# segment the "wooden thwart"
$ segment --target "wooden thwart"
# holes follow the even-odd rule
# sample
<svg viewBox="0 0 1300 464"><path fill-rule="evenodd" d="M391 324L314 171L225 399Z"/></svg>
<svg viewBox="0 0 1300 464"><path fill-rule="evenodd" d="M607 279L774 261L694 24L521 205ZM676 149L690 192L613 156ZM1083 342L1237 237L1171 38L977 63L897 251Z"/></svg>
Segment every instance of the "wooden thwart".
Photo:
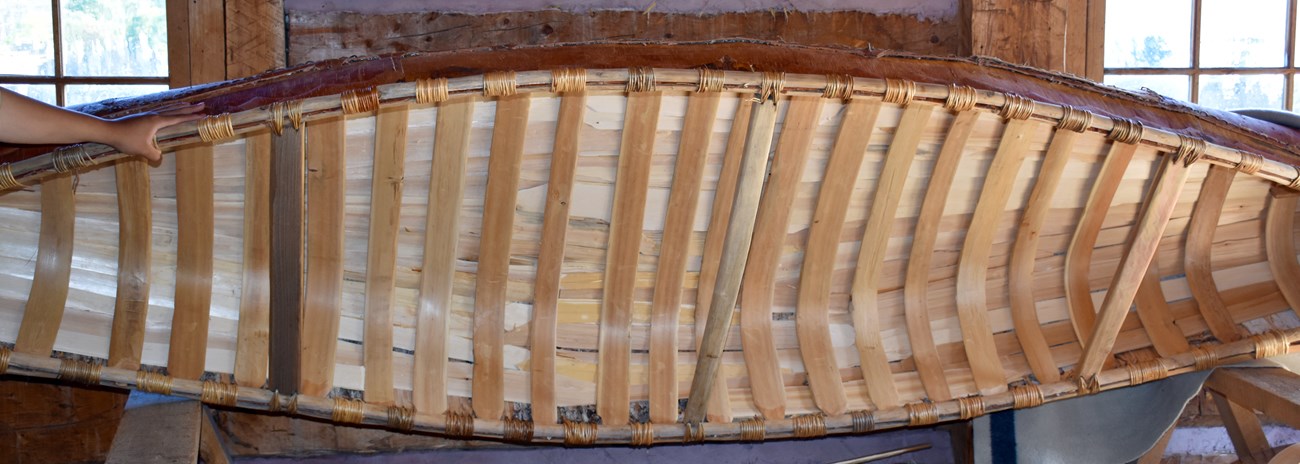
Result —
<svg viewBox="0 0 1300 464"><path fill-rule="evenodd" d="M178 223L175 300L168 360L168 373L177 378L196 379L204 373L212 292L214 223L213 195L214 183L213 146L205 144L178 151L176 157L176 202Z"/></svg>
<svg viewBox="0 0 1300 464"><path fill-rule="evenodd" d="M152 236L152 199L148 163L142 159L125 159L114 165L117 186L119 225L119 248L117 290L108 355L108 365L126 369L138 369L142 357L148 310L150 280Z"/></svg>
<svg viewBox="0 0 1300 464"><path fill-rule="evenodd" d="M376 128L369 225L365 296L366 301L364 335L365 397L367 402L390 405L394 400L392 365L393 361L393 324L392 309L397 247L397 237L400 220L406 142L407 106L401 105L381 108L376 116Z"/></svg>
<svg viewBox="0 0 1300 464"><path fill-rule="evenodd" d="M44 356L51 355L62 320L67 300L74 242L75 208L72 176L65 175L44 180L40 188L41 222L35 273L29 298L26 305L14 349L18 352Z"/></svg>

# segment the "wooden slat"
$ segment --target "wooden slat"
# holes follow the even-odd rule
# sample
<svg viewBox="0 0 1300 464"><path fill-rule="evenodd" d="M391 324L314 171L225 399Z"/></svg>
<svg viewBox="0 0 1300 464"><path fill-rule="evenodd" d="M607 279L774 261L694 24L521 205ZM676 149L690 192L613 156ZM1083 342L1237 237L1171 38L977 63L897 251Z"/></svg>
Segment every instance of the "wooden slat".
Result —
<svg viewBox="0 0 1300 464"><path fill-rule="evenodd" d="M695 320L695 334L697 351L703 341L706 326L703 322L708 320L714 291L720 269L724 243L730 221L730 214L735 197L736 189L753 107L742 103L738 108L731 127L711 207L709 227L705 239L698 284ZM730 406L729 391L720 370L715 381L717 386L711 390L707 403L707 419L711 422L731 422L733 418Z"/></svg>
<svg viewBox="0 0 1300 464"><path fill-rule="evenodd" d="M651 310L650 365L649 369L650 419L652 423L675 423L678 418L678 322L681 306L688 255L708 148L721 95L716 92L693 93L689 98L676 163L663 233Z"/></svg>
<svg viewBox="0 0 1300 464"><path fill-rule="evenodd" d="M1119 331L1136 295L1138 288L1157 249L1189 173L1189 169L1180 161L1174 162L1169 159L1173 155L1167 155L1161 162L1170 163L1156 180L1157 184L1145 204L1131 244L1127 249L1116 273L1112 279L1095 324L1076 369L1079 377L1091 380L1109 357Z"/></svg>
<svg viewBox="0 0 1300 464"><path fill-rule="evenodd" d="M1072 326L1077 338L1082 342L1089 338L1096 319L1096 311L1092 300L1089 274L1094 249L1100 230L1123 176L1136 150L1136 145L1114 142L1106 157L1095 181L1065 258L1065 292Z"/></svg>
<svg viewBox="0 0 1300 464"><path fill-rule="evenodd" d="M392 366L393 338L392 311L398 229L400 225L401 200L404 170L408 108L405 104L381 108L376 116L376 129L370 212L366 276L364 331L365 400L370 403L391 404L394 398Z"/></svg>
<svg viewBox="0 0 1300 464"><path fill-rule="evenodd" d="M586 99L585 93L565 93L561 99L550 169L535 283L533 314L530 330L531 336L530 362L531 380L531 409L534 422L540 424L554 424L558 422L558 415L555 386L555 371L558 304L564 252L567 241L569 214L582 122ZM448 280L448 292L452 282Z"/></svg>
<svg viewBox="0 0 1300 464"><path fill-rule="evenodd" d="M1058 129L1054 133L1018 227L1007 280L1009 288L1009 301L1016 335L1032 371L1039 382L1048 383L1060 381L1060 372L1044 336L1034 296L1034 272L1040 235L1065 169L1068 164L1079 134L1071 130Z"/></svg>
<svg viewBox="0 0 1300 464"><path fill-rule="evenodd" d="M1283 368L1273 367L1242 367L1217 369L1206 381L1206 387L1225 396L1242 407L1251 410L1259 410L1276 420L1293 428L1300 427L1300 376Z"/></svg>
<svg viewBox="0 0 1300 464"><path fill-rule="evenodd" d="M160 463L183 463L198 462L202 415L202 403L191 400L176 401L162 401L126 409L122 416L106 459L106 463L117 464Z"/></svg>
<svg viewBox="0 0 1300 464"><path fill-rule="evenodd" d="M270 166L269 195L270 207L269 306L268 387L284 394L297 393L302 383L303 373L307 367L300 362L304 344L302 319L304 314L303 278L304 274L303 249L304 205L305 201L304 180L304 131L289 127L284 129L284 133L273 137ZM330 120L325 120L323 128L329 128ZM317 362L313 355L310 362Z"/></svg>
<svg viewBox="0 0 1300 464"><path fill-rule="evenodd" d="M214 184L213 147L207 144L176 151L177 254L175 295L167 371L172 377L186 379L197 379L204 373L212 290L214 223L213 194Z"/></svg>
<svg viewBox="0 0 1300 464"><path fill-rule="evenodd" d="M801 179L812 134L816 127L822 103L819 97L792 97L789 104L758 209L751 246L741 289L741 332L744 358L748 370L754 404L766 419L784 418L786 404L784 383L772 333L772 310L778 265L783 254L790 214Z"/></svg>
<svg viewBox="0 0 1300 464"><path fill-rule="evenodd" d="M1300 263L1296 259L1296 250L1293 236L1294 220L1298 197L1292 192L1277 193L1280 188L1272 191L1268 201L1268 210L1265 228L1265 242L1269 265L1275 281L1293 312L1300 313Z"/></svg>
<svg viewBox="0 0 1300 464"><path fill-rule="evenodd" d="M961 156L979 113L965 110L955 117L936 161L918 217L908 261L904 287L904 310L910 347L925 392L932 401L950 400L951 395L934 341L928 306L928 287L931 261L944 209ZM858 263L859 268L853 290L854 320L860 352L865 346L872 346L871 355L863 354L864 377L870 378L890 373L879 334L881 329L877 306L877 283L888 238L888 224L892 222L907 169L897 166L912 158L900 156L888 158L881 179L881 187L877 191ZM875 359L878 374L868 377L866 359ZM863 343L864 338L870 340L870 345Z"/></svg>
<svg viewBox="0 0 1300 464"><path fill-rule="evenodd" d="M710 392L725 388L713 388L720 374L721 357L731 325L751 244L766 171L774 134L777 112L775 99L759 99L752 103L731 207L728 212L729 217L710 303L687 404L683 417L683 423L698 423L704 418L706 403L713 400ZM737 141L732 137L728 143ZM716 210L715 215L724 213Z"/></svg>
<svg viewBox="0 0 1300 464"><path fill-rule="evenodd" d="M474 361L472 386L473 410L480 419L500 419L505 411L504 394L504 317L509 276L510 252L524 141L530 103L527 94L501 98L497 102L488 169L487 191L485 197L477 284L475 288L475 309L473 327L473 345Z"/></svg>
<svg viewBox="0 0 1300 464"><path fill-rule="evenodd" d="M1240 462L1244 464L1267 464L1272 455L1271 446L1263 429L1261 422L1255 412L1238 404L1231 399L1218 392L1210 392Z"/></svg>
<svg viewBox="0 0 1300 464"><path fill-rule="evenodd" d="M989 395L1005 391L1007 382L989 327L986 290L989 258L994 237L1022 164L1030 121L1008 120L996 152L985 177L985 181L974 211L959 258L956 280L956 295L957 311L966 353L976 386L982 394Z"/></svg>
<svg viewBox="0 0 1300 464"><path fill-rule="evenodd" d="M452 307L459 227L465 182L466 161L474 100L467 98L444 103L438 108L431 168L419 299L418 303L413 375L413 405L420 412L439 416L447 411L447 386L448 340L450 336L450 314Z"/></svg>
<svg viewBox="0 0 1300 464"><path fill-rule="evenodd" d="M843 387L829 326L831 285L841 234L847 215L849 201L861 168L880 108L880 102L875 100L855 100L847 105L832 152L826 166L810 229L800 278L796 316L796 327L800 350L815 403L827 415L841 415L847 407L847 398ZM918 133L921 127L909 127Z"/></svg>
<svg viewBox="0 0 1300 464"><path fill-rule="evenodd" d="M1175 317L1168 303L1160 283L1162 274L1157 260L1153 260L1148 267L1139 285L1135 300L1136 311L1144 329L1158 354L1163 357L1185 352L1191 349L1180 328L1174 325ZM1152 181L1144 198L1152 199L1156 186L1160 183ZM1155 177L1160 178L1169 164L1161 162ZM1138 229L1134 228L1133 233Z"/></svg>
<svg viewBox="0 0 1300 464"><path fill-rule="evenodd" d="M629 93L620 149L605 271L605 284L600 316L597 394L597 410L604 424L626 424L630 418L629 392L630 374L630 327L638 259L643 231L643 224L653 148L662 94L655 92L634 92Z"/></svg>
<svg viewBox="0 0 1300 464"><path fill-rule="evenodd" d="M1238 330L1222 299L1212 274L1212 252L1214 237L1228 192L1236 173L1235 169L1212 165L1202 183L1199 196L1191 215L1186 238L1184 268L1190 290L1212 334L1222 342L1231 342L1241 338Z"/></svg>
<svg viewBox="0 0 1300 464"><path fill-rule="evenodd" d="M68 175L47 178L40 185L41 221L35 271L29 298L26 305L14 349L18 352L41 356L49 356L53 349L65 309L69 287L74 238L75 208L72 176Z"/></svg>
<svg viewBox="0 0 1300 464"><path fill-rule="evenodd" d="M108 355L108 366L132 370L138 369L142 358L149 298L152 233L152 199L148 165L145 160L133 158L121 160L114 165L117 188L119 219L119 248L117 290Z"/></svg>
<svg viewBox="0 0 1300 464"><path fill-rule="evenodd" d="M246 137L246 171L245 175L243 275L234 372L235 379L241 386L260 387L265 383L267 376L270 316L270 281L269 277L271 214L270 185L272 150L272 139L269 133Z"/></svg>
<svg viewBox="0 0 1300 464"><path fill-rule="evenodd" d="M208 464L231 464L230 456L223 445L212 416L212 412L206 407L203 407L200 421L199 450L199 461Z"/></svg>
<svg viewBox="0 0 1300 464"><path fill-rule="evenodd" d="M344 236L346 176L345 153L345 120L342 115L313 121L306 126L306 221L307 229L305 266L306 270L305 287L302 297L301 321L302 365L301 394L324 396L332 389L341 310L344 272L345 244Z"/></svg>

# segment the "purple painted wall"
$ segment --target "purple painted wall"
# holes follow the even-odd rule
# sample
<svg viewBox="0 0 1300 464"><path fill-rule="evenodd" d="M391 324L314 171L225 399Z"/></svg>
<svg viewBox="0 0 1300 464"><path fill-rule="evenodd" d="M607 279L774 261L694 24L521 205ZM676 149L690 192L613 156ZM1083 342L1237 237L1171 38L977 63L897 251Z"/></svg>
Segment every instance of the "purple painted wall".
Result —
<svg viewBox="0 0 1300 464"><path fill-rule="evenodd" d="M350 11L373 14L387 14L429 11L477 14L554 9L578 12L592 10L631 10L693 14L704 14L749 11L864 11L873 13L914 15L922 19L947 19L956 15L958 8L957 0L800 0L796 2L792 0L522 0L500 1L468 0L285 0L286 10L319 12L330 11Z"/></svg>

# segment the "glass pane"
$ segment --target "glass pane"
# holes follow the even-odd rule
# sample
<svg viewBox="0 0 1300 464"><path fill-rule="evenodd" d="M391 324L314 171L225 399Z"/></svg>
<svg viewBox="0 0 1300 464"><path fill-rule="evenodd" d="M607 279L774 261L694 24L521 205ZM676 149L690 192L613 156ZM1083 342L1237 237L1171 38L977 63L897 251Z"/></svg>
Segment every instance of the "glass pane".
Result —
<svg viewBox="0 0 1300 464"><path fill-rule="evenodd" d="M1293 97L1291 111L1295 111L1300 108L1300 91L1300 87L1296 87L1296 84L1300 84L1300 74L1293 76L1292 88L1297 90L1293 90Z"/></svg>
<svg viewBox="0 0 1300 464"><path fill-rule="evenodd" d="M1200 58L1200 67L1284 67L1284 47L1286 36L1287 0L1252 0L1245 2L1238 0L1204 0L1202 8L1202 22Z"/></svg>
<svg viewBox="0 0 1300 464"><path fill-rule="evenodd" d="M1182 100L1188 100L1190 95L1190 77L1182 75L1107 75L1103 78L1105 84L1127 89L1139 91L1145 88L1167 97Z"/></svg>
<svg viewBox="0 0 1300 464"><path fill-rule="evenodd" d="M0 74L36 75L49 76L54 75L53 23L50 1L5 1L0 8Z"/></svg>
<svg viewBox="0 0 1300 464"><path fill-rule="evenodd" d="M1200 78L1199 103L1204 106L1223 109L1258 108L1282 109L1284 76L1280 75L1202 75Z"/></svg>
<svg viewBox="0 0 1300 464"><path fill-rule="evenodd" d="M63 0L61 4L64 59L64 74L71 76L167 76L166 26L164 0Z"/></svg>
<svg viewBox="0 0 1300 464"><path fill-rule="evenodd" d="M55 85L23 84L2 84L3 87L12 91L52 105L56 104Z"/></svg>
<svg viewBox="0 0 1300 464"><path fill-rule="evenodd" d="M1191 67L1192 9L1192 0L1144 0L1118 3L1106 9L1104 67Z"/></svg>
<svg viewBox="0 0 1300 464"><path fill-rule="evenodd" d="M65 98L66 106L71 106L99 101L111 98L119 98L150 94L163 91L168 89L168 85L66 85L65 90Z"/></svg>

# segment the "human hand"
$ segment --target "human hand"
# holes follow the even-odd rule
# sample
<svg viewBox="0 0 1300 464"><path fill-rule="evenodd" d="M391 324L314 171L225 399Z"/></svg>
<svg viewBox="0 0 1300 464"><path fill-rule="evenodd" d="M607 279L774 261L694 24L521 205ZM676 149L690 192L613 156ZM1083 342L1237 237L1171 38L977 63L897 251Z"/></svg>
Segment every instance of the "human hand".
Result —
<svg viewBox="0 0 1300 464"><path fill-rule="evenodd" d="M167 127L199 119L204 116L201 112L204 108L204 104L179 103L174 105L170 105L148 112L136 114L108 121L110 126L108 133L109 140L104 141L125 154L142 156L152 162L157 162L161 157L161 152L156 143L157 131Z"/></svg>

